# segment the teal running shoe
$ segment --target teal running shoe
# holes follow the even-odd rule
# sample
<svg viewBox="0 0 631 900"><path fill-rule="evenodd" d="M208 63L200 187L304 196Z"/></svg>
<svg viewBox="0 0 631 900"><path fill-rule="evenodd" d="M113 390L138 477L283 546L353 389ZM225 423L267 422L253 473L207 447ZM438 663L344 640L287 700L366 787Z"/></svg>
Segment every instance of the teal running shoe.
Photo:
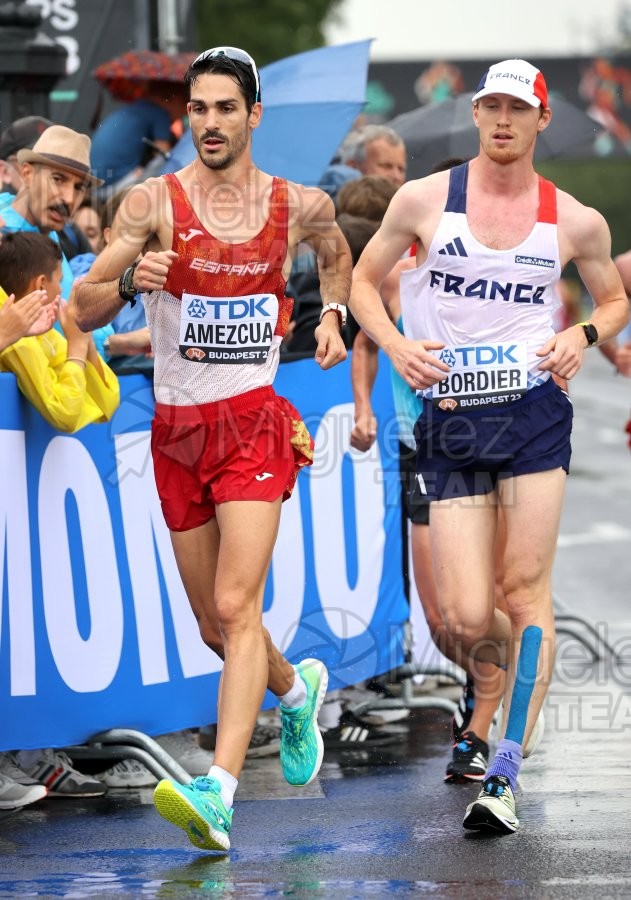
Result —
<svg viewBox="0 0 631 900"><path fill-rule="evenodd" d="M218 780L204 776L195 778L189 786L165 779L160 781L154 790L154 803L157 810L162 817L184 830L192 843L200 849L227 852L230 848L229 836L233 812L226 809L220 795L221 786Z"/></svg>
<svg viewBox="0 0 631 900"><path fill-rule="evenodd" d="M280 705L281 727L280 759L283 775L289 784L302 786L309 784L317 775L321 766L324 749L322 737L317 722L318 713L325 696L328 682L328 673L323 663L314 659L306 659L294 668L302 678L307 688L307 700L303 706L295 709Z"/></svg>

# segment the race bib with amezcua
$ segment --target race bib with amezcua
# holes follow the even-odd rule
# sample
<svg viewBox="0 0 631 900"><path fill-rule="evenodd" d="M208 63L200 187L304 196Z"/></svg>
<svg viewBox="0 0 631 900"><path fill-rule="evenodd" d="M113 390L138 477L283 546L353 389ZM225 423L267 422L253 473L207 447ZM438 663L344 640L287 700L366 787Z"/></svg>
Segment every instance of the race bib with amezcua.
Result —
<svg viewBox="0 0 631 900"><path fill-rule="evenodd" d="M180 317L179 346L181 356L188 360L196 362L238 364L264 362L269 353L278 318L278 298L273 294L258 294L235 297L209 297L183 293Z"/></svg>

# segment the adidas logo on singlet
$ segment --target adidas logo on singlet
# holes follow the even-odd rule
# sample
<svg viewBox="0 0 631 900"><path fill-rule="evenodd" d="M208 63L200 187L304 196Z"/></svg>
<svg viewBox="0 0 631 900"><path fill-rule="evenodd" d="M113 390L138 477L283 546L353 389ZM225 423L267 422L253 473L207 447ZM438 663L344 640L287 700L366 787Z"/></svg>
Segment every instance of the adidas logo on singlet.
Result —
<svg viewBox="0 0 631 900"><path fill-rule="evenodd" d="M438 255L444 255L468 257L468 255L459 236L455 237L452 241L448 243L442 248L438 250Z"/></svg>

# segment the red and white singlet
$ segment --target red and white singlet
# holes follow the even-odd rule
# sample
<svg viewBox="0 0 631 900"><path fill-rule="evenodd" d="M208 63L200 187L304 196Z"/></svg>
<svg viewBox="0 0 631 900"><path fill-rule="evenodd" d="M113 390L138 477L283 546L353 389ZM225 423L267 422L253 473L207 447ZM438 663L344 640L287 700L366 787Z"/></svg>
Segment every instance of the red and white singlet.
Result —
<svg viewBox="0 0 631 900"><path fill-rule="evenodd" d="M178 255L171 267L163 289L145 294L143 298L155 356L154 377L155 396L158 403L183 406L214 402L272 384L278 366L280 344L289 324L293 301L286 297L283 270L288 248L288 198L287 181L273 178L267 222L255 237L242 243L224 243L208 232L199 219L177 177L170 174L165 176L173 209L173 249Z"/></svg>

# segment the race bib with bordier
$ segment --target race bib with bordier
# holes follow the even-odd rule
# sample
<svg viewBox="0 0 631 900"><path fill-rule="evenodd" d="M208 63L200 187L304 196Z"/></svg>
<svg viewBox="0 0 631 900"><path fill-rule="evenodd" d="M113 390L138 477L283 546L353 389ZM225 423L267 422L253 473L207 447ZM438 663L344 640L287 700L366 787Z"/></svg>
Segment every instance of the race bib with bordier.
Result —
<svg viewBox="0 0 631 900"><path fill-rule="evenodd" d="M268 356L278 318L279 304L275 294L258 294L235 297L210 297L183 293L180 317L179 348L181 356L190 361L206 363L253 364L264 362Z"/></svg>
<svg viewBox="0 0 631 900"><path fill-rule="evenodd" d="M432 393L433 406L449 411L506 405L519 399L526 393L528 385L527 356L527 342L506 342L453 347L445 347L438 355L441 361L448 364L451 370L446 378L433 386Z"/></svg>

